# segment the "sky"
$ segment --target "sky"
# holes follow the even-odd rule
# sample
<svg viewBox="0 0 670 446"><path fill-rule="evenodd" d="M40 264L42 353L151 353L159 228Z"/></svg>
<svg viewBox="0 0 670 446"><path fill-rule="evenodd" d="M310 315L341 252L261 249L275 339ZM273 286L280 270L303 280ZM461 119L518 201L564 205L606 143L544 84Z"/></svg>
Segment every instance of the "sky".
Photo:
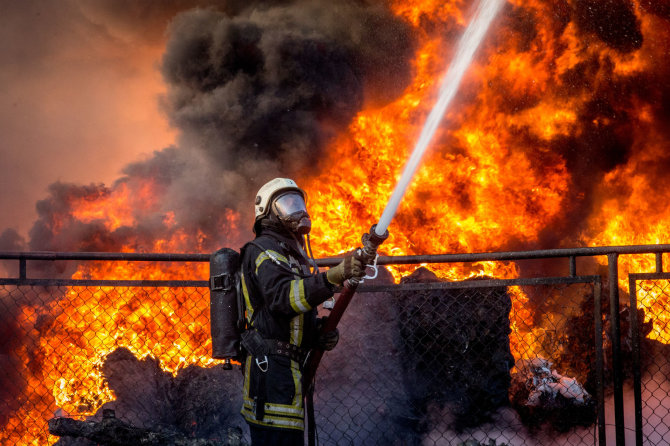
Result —
<svg viewBox="0 0 670 446"><path fill-rule="evenodd" d="M36 217L35 203L46 195L48 185L58 181L81 183L109 183L118 178L121 167L174 143L176 133L161 110L160 101L165 89L159 66L165 42L165 27L176 10L187 7L186 2L134 2L97 0L91 1L17 1L0 0L0 136L0 233L7 228L14 228L25 237Z"/></svg>

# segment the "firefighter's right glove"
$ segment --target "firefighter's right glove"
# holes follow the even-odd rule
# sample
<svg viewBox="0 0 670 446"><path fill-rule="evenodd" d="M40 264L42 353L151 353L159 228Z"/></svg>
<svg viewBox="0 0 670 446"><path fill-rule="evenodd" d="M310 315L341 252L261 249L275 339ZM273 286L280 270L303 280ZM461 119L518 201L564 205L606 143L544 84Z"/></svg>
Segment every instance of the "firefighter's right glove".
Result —
<svg viewBox="0 0 670 446"><path fill-rule="evenodd" d="M326 274L327 280L332 284L338 286L342 286L345 280L352 278L361 278L365 276L365 266L360 259L356 258L353 253L348 253L344 258L342 262L328 270Z"/></svg>

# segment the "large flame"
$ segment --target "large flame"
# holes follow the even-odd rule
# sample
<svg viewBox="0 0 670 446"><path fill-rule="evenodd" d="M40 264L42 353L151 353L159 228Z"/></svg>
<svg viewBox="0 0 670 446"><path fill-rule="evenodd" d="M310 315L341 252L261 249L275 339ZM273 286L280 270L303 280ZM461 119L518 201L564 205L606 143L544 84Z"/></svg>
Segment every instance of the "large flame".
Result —
<svg viewBox="0 0 670 446"><path fill-rule="evenodd" d="M379 251L391 255L493 251L530 245L564 214L572 181L566 159L551 148L558 138L582 135L580 116L591 99L587 90L566 95L568 72L591 60L600 62L590 75L593 89L602 88L614 75L622 78L652 69L649 64L662 60L669 32L658 19L636 8L645 40L640 50L619 53L596 39L584 39L572 21L560 30L555 26L556 14L552 2L514 0L509 7L522 8L536 23L537 34L530 38L501 26L494 30L464 80L460 97L446 117L390 228L390 237ZM57 438L44 438L44 425L25 431L22 427L51 417L59 409L75 417L90 414L115 397L102 378L100 367L105 356L118 347L128 347L139 359L149 355L159 359L164 370L174 373L189 364L209 365L208 297L192 289L141 289L103 287L96 289L69 288L50 310L58 316L41 340L42 366L34 368L34 359L25 351L25 369L33 371L27 386L35 391L26 397L37 409L25 404L12 418L0 438L14 444L52 444ZM419 41L412 82L401 97L385 107L364 109L330 148L329 170L303 180L314 224L312 239L316 257L335 255L358 247L361 235L379 218L432 105L454 44L454 33L445 34L438 23L460 30L468 21L466 2L412 1L395 1L394 11L414 25ZM635 155L606 175L597 192L599 206L572 241L592 245L617 245L667 242L670 236L664 208L647 204L650 194L668 194L649 182L644 173L665 148L651 110L640 104L631 104L645 138L636 138ZM110 230L133 225L137 208L154 206L160 192L147 180L139 195L120 185L110 192L80 199L71 217L83 221L100 220ZM133 279L206 278L206 264L169 267L118 262L83 266L73 278ZM528 300L521 289L513 288L512 349L516 359L533 357L541 349ZM478 276L515 278L519 271L513 263L481 262L469 265L431 266L441 277L460 280ZM202 234L187 233L174 225L174 214L164 214L165 236L149 247L155 252L198 251ZM653 308L654 338L670 343L667 293L645 293L641 306ZM648 256L632 256L621 259L621 271L651 271L655 260ZM26 306L20 323L29 333L43 310ZM240 217L233 212L222 219L228 229L238 227ZM396 280L416 267L396 267L391 270ZM519 99L519 106L510 105L510 97ZM528 140L537 145L528 151ZM133 252L134 244L122 249Z"/></svg>

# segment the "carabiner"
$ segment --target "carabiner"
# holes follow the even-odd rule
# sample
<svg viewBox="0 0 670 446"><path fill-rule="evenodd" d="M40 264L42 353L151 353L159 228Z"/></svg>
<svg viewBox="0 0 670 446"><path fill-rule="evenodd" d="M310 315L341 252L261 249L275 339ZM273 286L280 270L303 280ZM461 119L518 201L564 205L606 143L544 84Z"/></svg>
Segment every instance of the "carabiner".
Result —
<svg viewBox="0 0 670 446"><path fill-rule="evenodd" d="M268 368L269 365L267 356L265 354L262 361L259 361L259 360L258 356L255 360L256 364L263 373L267 372Z"/></svg>

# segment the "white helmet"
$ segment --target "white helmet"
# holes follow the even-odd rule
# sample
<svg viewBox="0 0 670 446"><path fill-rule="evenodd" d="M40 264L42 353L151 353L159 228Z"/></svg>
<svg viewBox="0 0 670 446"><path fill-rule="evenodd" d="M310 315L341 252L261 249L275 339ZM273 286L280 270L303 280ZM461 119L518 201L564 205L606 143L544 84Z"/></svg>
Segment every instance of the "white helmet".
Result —
<svg viewBox="0 0 670 446"><path fill-rule="evenodd" d="M304 202L307 199L306 194L303 190L298 187L296 183L292 179L282 178L275 178L264 185L260 188L256 196L255 203L255 220L256 222L266 216L267 216L271 209L272 199L280 193L293 190L298 192L302 195Z"/></svg>

